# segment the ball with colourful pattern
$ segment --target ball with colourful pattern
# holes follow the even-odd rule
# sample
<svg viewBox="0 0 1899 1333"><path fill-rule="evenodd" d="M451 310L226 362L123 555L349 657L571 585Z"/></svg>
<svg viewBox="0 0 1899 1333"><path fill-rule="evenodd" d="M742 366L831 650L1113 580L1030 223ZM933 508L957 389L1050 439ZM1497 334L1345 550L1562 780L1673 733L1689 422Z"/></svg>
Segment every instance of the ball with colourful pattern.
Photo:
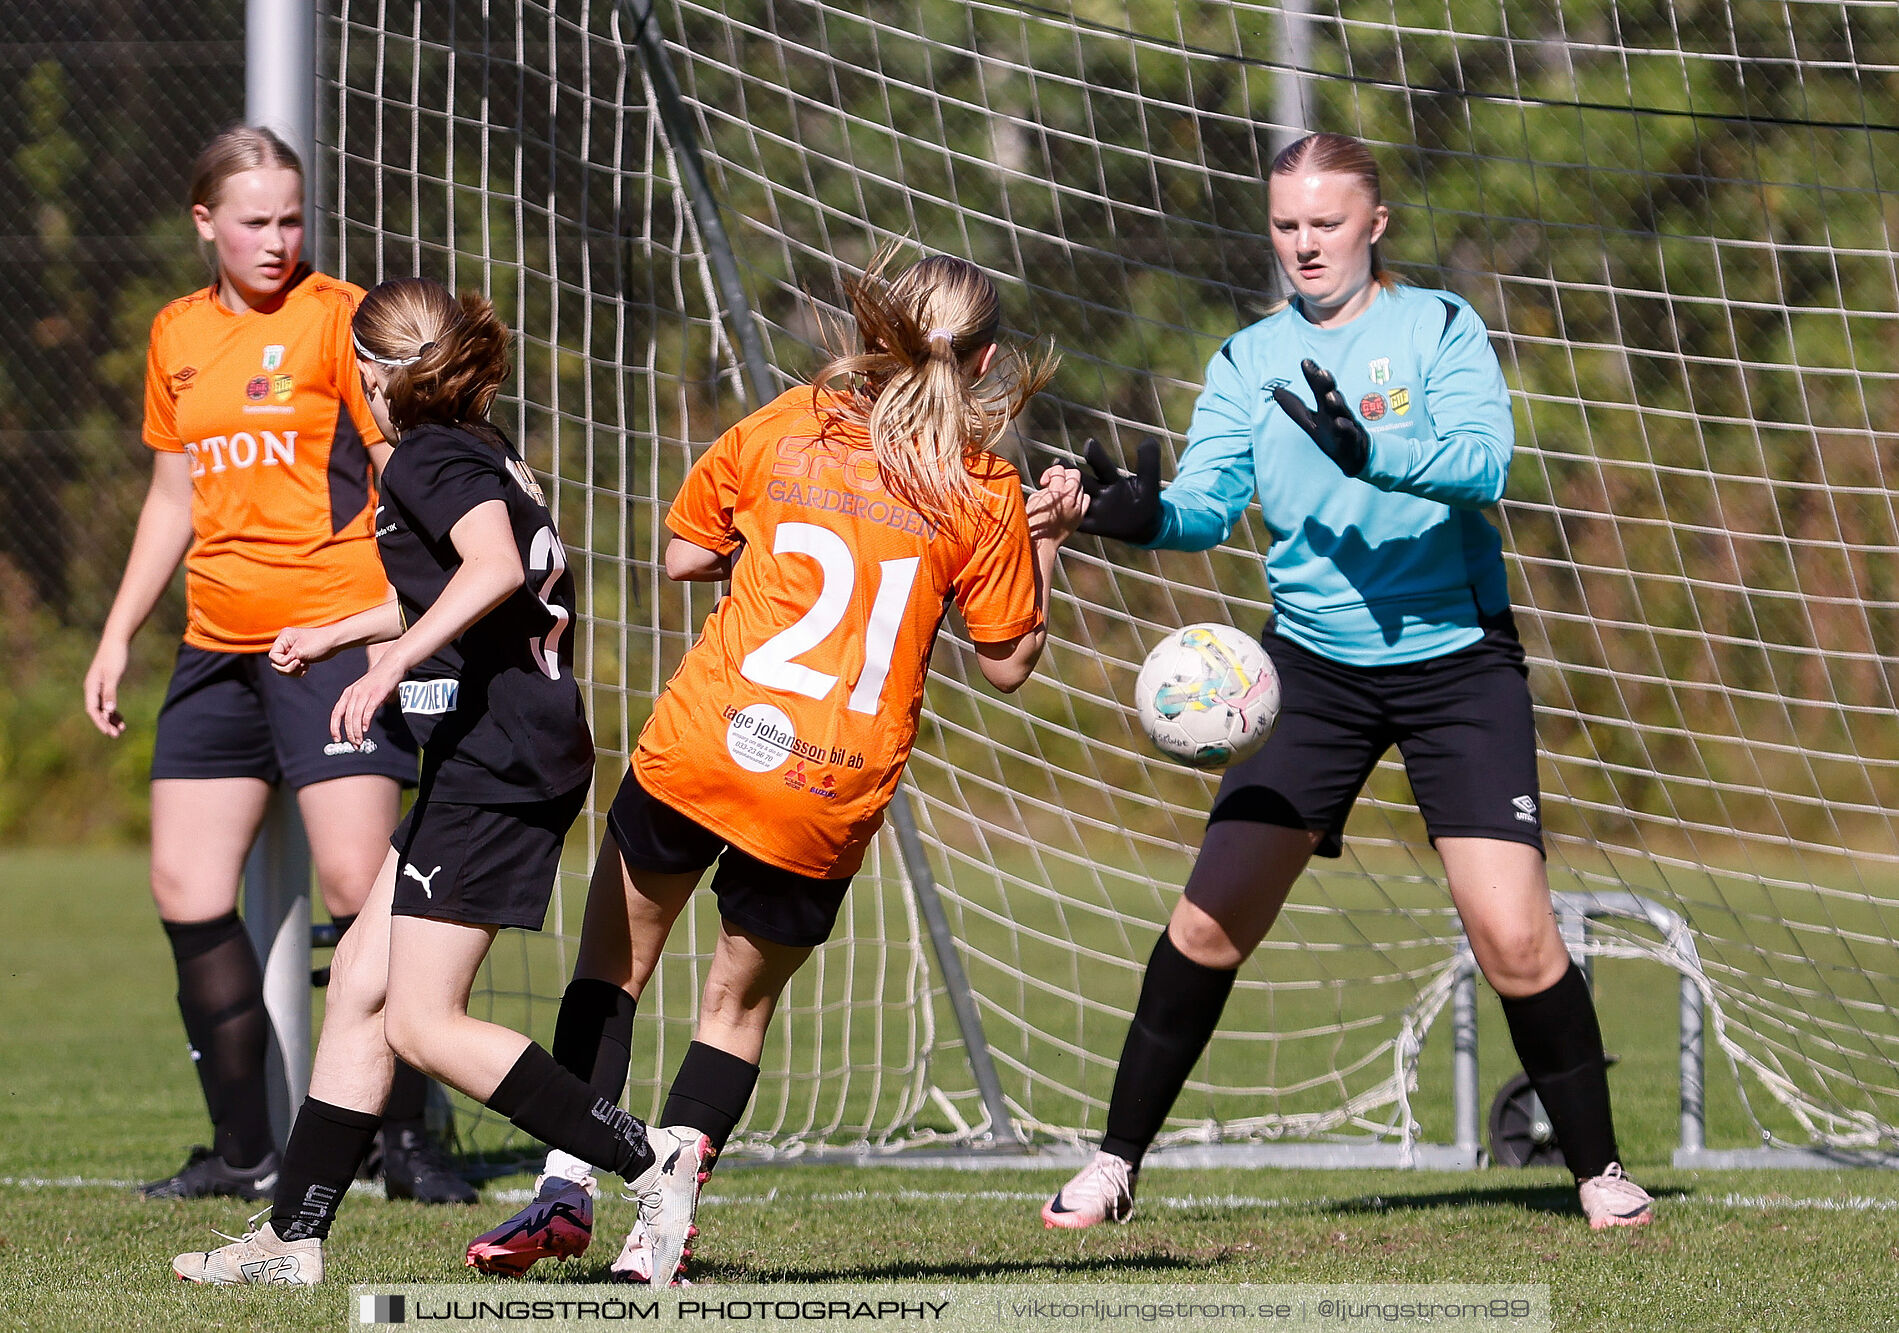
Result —
<svg viewBox="0 0 1899 1333"><path fill-rule="evenodd" d="M1216 767L1245 757L1263 743L1275 723L1280 705L1279 678L1259 641L1230 626L1211 622L1187 626L1169 635L1147 655L1136 682L1137 711L1144 730L1161 753L1192 767Z"/></svg>

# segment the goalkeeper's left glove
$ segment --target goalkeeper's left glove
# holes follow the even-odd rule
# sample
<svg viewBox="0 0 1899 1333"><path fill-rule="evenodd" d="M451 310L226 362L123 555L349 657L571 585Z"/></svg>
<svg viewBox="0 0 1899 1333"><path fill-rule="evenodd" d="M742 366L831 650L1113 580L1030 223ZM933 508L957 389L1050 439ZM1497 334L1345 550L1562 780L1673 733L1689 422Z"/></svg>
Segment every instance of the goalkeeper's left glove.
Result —
<svg viewBox="0 0 1899 1333"><path fill-rule="evenodd" d="M1304 359L1300 365L1317 403L1316 413L1283 386L1273 389L1274 399L1284 413L1305 431L1346 476L1357 478L1368 463L1371 442L1368 433L1348 407L1338 391L1334 375L1310 359Z"/></svg>

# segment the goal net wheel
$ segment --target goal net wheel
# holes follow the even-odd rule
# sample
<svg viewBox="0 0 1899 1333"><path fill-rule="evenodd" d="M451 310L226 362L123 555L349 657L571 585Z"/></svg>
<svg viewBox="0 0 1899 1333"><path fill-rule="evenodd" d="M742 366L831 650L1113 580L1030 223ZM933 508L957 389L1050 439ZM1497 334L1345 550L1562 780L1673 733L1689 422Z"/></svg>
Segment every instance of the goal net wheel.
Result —
<svg viewBox="0 0 1899 1333"><path fill-rule="evenodd" d="M1565 1161L1553 1127L1527 1075L1520 1071L1501 1086L1491 1104L1487 1122L1487 1142L1493 1162L1505 1166L1563 1166Z"/></svg>

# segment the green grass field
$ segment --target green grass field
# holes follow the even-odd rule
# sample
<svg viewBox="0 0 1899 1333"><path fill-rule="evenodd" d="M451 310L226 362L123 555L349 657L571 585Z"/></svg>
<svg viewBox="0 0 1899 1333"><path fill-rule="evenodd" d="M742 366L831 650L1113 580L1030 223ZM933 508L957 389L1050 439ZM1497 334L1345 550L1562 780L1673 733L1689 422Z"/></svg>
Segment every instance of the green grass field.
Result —
<svg viewBox="0 0 1899 1333"><path fill-rule="evenodd" d="M1663 1205L1659 1223L1641 1233L1589 1234L1560 1172L1493 1169L1479 1174L1150 1169L1133 1224L1078 1234L1044 1232L1035 1211L1065 1172L728 1165L709 1184L694 1275L715 1282L932 1280L1034 1282L1548 1282L1559 1329L1899 1329L1899 1172L1693 1173L1666 1167L1674 1133L1672 1004L1656 1005L1652 967L1597 973L1609 1047L1624 1058L1613 1076L1625 1156ZM121 1184L164 1173L205 1133L201 1100L185 1059L167 957L143 887L143 859L134 853L0 852L7 916L0 952L0 1327L26 1329L333 1329L344 1325L347 1283L459 1281L462 1243L513 1207L493 1199L477 1209L433 1209L353 1195L328 1251L334 1285L312 1292L198 1290L173 1281L166 1266L173 1252L217 1243L209 1230L241 1227L241 1204L137 1202ZM601 1278L629 1209L609 1195L595 1251L541 1280ZM1485 1093L1512 1069L1486 996ZM1715 1098L1710 1142L1733 1144L1744 1127L1731 1096ZM1420 1109L1433 1138L1447 1130L1431 1095ZM553 1015L545 1004L522 1009L547 1039ZM490 1191L521 1190L525 1175L495 1180Z"/></svg>

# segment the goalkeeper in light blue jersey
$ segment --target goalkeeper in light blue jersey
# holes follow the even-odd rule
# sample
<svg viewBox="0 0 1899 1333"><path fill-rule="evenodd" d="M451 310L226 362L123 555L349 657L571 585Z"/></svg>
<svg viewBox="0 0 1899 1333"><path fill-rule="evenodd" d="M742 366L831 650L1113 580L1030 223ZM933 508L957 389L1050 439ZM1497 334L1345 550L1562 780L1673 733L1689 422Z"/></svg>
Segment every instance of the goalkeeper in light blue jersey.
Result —
<svg viewBox="0 0 1899 1333"><path fill-rule="evenodd" d="M1275 159L1268 182L1272 242L1292 294L1281 308L1230 338L1210 362L1174 484L1160 489L1158 445L1144 442L1129 476L1090 440L1083 531L1155 549L1203 550L1222 542L1256 496L1273 541L1265 565L1276 614L1263 642L1281 679L1282 713L1262 749L1226 772L1196 865L1151 958L1116 1076L1100 1151L1041 1211L1047 1226L1074 1228L1130 1217L1138 1167L1215 1028L1238 969L1263 939L1312 855L1338 857L1346 818L1374 764L1396 744L1478 964L1501 998L1515 1047L1549 1117L1593 1229L1650 1223L1654 1201L1622 1172L1614 1133L1601 1038L1590 991L1557 930L1544 863L1532 707L1497 531L1482 511L1503 496L1514 440L1509 394L1480 317L1454 294L1400 285L1377 262L1388 219L1372 154L1350 137L1318 133L1294 143Z"/></svg>
<svg viewBox="0 0 1899 1333"><path fill-rule="evenodd" d="M1509 606L1499 533L1480 510L1502 496L1515 437L1506 386L1480 317L1461 298L1444 292L1373 282L1363 312L1346 323L1320 327L1295 302L1233 336L1211 360L1177 477L1159 497L1160 527L1146 545L1198 551L1223 542L1256 493L1273 542L1266 561L1278 634L1325 658L1361 667L1431 659L1476 643Z"/></svg>

